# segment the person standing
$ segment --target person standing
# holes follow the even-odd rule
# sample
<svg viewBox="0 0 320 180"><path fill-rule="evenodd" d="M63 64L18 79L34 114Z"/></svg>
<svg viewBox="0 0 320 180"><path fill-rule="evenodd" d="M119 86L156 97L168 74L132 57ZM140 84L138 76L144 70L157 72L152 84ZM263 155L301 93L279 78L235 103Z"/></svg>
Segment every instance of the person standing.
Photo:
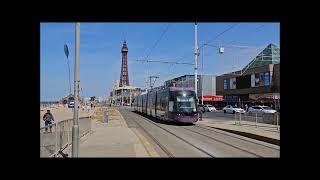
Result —
<svg viewBox="0 0 320 180"><path fill-rule="evenodd" d="M44 114L43 119L45 122L45 132L47 132L48 128L48 126L50 126L50 131L51 133L52 131L52 126L49 125L53 124L52 123L53 120L54 122L54 118L50 111L51 110L46 110L48 111Z"/></svg>
<svg viewBox="0 0 320 180"><path fill-rule="evenodd" d="M245 109L246 113L248 110L248 106L249 105L245 104Z"/></svg>

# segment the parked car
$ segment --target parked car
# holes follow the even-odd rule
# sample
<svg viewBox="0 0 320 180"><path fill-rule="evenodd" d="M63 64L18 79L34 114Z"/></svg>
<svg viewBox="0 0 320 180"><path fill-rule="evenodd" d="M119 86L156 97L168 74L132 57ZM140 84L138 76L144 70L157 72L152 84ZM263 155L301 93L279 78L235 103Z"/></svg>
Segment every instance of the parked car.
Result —
<svg viewBox="0 0 320 180"><path fill-rule="evenodd" d="M216 108L213 106L209 104L208 104L204 105L205 112L206 111L211 112L212 111L216 111Z"/></svg>
<svg viewBox="0 0 320 180"><path fill-rule="evenodd" d="M68 108L74 108L74 101L70 101L68 104Z"/></svg>
<svg viewBox="0 0 320 180"><path fill-rule="evenodd" d="M233 107L231 105L227 105L229 106L224 107L223 110L224 113L232 113L233 114L237 112L237 113L241 113L241 114L245 113L245 110L241 108Z"/></svg>
<svg viewBox="0 0 320 180"><path fill-rule="evenodd" d="M263 114L261 113L272 114L278 112L270 107L266 106L253 106L249 108L248 111L249 114Z"/></svg>

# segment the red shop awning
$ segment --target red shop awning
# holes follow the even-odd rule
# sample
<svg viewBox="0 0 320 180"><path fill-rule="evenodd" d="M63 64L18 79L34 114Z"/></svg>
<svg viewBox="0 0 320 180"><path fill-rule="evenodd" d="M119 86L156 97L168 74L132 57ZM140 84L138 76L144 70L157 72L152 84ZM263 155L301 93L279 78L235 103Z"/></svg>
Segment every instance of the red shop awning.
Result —
<svg viewBox="0 0 320 180"><path fill-rule="evenodd" d="M203 96L203 101L223 101L223 96ZM202 98L200 95L199 99L202 100Z"/></svg>

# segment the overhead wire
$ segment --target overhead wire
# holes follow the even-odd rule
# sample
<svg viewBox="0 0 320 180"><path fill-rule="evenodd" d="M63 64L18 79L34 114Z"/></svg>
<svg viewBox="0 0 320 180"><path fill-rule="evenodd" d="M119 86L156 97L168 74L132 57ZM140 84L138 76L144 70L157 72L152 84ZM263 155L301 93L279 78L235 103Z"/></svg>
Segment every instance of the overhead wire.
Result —
<svg viewBox="0 0 320 180"><path fill-rule="evenodd" d="M233 28L239 24L234 24L230 26L228 26L230 27L226 29L217 35L212 39L211 39L205 43L201 45L198 49L199 51L202 47L203 48L204 45L208 44L213 41L215 40L225 33ZM170 68L173 72L174 69L171 69L176 67L176 66L174 63L173 66L172 64ZM184 57L187 55L182 56ZM181 60L176 61L178 62ZM178 59L183 59L181 58L180 58Z"/></svg>
<svg viewBox="0 0 320 180"><path fill-rule="evenodd" d="M150 49L149 51L144 59L147 60L144 62L148 62L148 59L151 53L161 40L164 36L168 30L170 26L170 24L167 24L164 30L161 34L160 36ZM147 72L146 73L148 78L149 74L148 69L149 69L148 67L148 63L146 68L147 70ZM147 77L146 79L146 85L148 81L147 82Z"/></svg>
<svg viewBox="0 0 320 180"><path fill-rule="evenodd" d="M145 58L144 59L148 60L148 58L150 55L152 51L157 45L164 36L167 31L168 31L170 24L167 24L166 28L164 30L161 34L160 36L154 44L149 51L149 52Z"/></svg>

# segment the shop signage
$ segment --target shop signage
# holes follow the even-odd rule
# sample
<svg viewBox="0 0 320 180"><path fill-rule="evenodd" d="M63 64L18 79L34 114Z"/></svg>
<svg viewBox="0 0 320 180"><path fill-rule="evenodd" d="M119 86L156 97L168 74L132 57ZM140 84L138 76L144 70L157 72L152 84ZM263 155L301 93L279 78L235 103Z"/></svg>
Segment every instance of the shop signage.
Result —
<svg viewBox="0 0 320 180"><path fill-rule="evenodd" d="M203 96L203 101L223 101L223 96ZM200 99L201 101L201 96Z"/></svg>
<svg viewBox="0 0 320 180"><path fill-rule="evenodd" d="M252 100L257 100L268 99L270 100L275 99L280 99L280 94L275 94L277 93L271 94L273 93L269 94L271 93L267 94L249 94L249 98Z"/></svg>
<svg viewBox="0 0 320 180"><path fill-rule="evenodd" d="M225 101L238 101L239 100L239 96L237 95L225 95L224 98Z"/></svg>

